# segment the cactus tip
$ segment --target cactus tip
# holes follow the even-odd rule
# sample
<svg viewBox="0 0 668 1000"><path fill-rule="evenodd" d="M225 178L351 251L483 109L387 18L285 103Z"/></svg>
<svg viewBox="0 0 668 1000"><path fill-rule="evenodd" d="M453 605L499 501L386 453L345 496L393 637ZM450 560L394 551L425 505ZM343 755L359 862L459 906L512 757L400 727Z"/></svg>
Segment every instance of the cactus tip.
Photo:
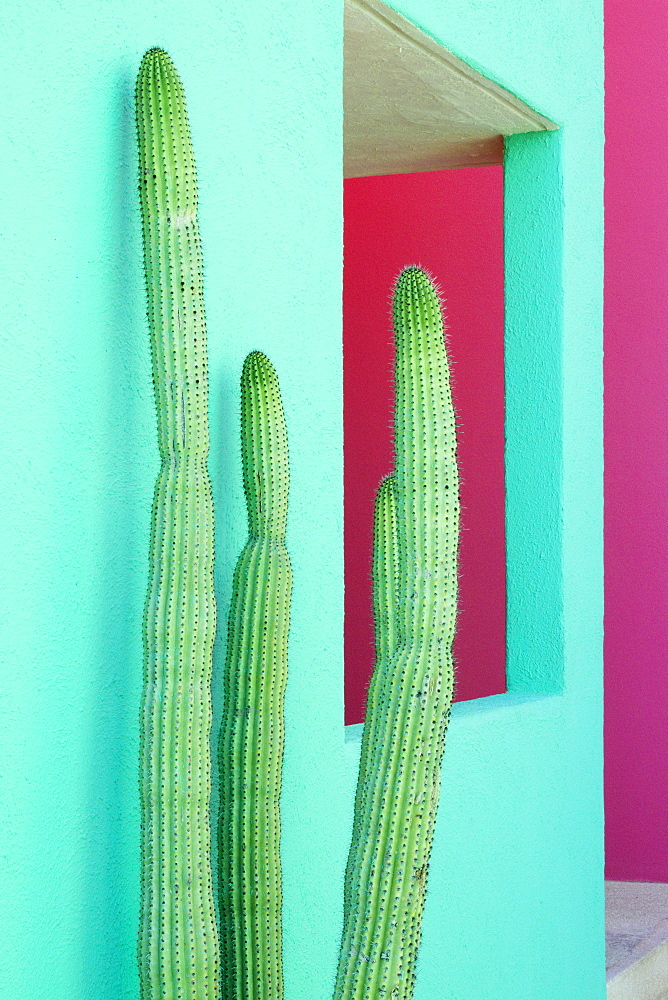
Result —
<svg viewBox="0 0 668 1000"><path fill-rule="evenodd" d="M155 61L167 61L172 64L172 61L169 55L164 49L158 46L154 46L146 51L142 59L142 63L147 63Z"/></svg>
<svg viewBox="0 0 668 1000"><path fill-rule="evenodd" d="M144 81L148 80L157 72L167 73L170 78L179 79L175 64L167 52L163 48L155 46L149 49L145 52L141 61L136 83L136 92L139 93Z"/></svg>
<svg viewBox="0 0 668 1000"><path fill-rule="evenodd" d="M430 286L436 293L442 305L443 303L443 296L442 291L434 275L427 269L420 265L411 265L402 269L397 278L395 284L395 289L414 287L425 287Z"/></svg>
<svg viewBox="0 0 668 1000"><path fill-rule="evenodd" d="M274 366L268 357L261 351L256 350L249 353L246 357L244 361L242 373L242 378L254 375L263 375L271 379L277 380L277 375Z"/></svg>

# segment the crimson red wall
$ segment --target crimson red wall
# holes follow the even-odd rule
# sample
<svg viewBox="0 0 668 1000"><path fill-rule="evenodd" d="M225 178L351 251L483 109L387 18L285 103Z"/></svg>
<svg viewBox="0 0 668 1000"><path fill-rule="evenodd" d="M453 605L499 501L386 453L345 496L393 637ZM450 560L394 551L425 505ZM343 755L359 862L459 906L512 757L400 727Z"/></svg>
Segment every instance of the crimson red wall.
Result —
<svg viewBox="0 0 668 1000"><path fill-rule="evenodd" d="M448 344L453 366L461 472L462 530L460 553L460 609L455 650L457 673L456 699L463 700L505 691L504 388L503 349L503 174L501 166L347 180L344 189L344 405L345 473L345 603L346 723L362 722L368 681L373 667L373 626L371 610L371 548L374 495L381 478L392 470L392 370L391 291L398 272L409 264L421 264L436 278L446 302Z"/></svg>
<svg viewBox="0 0 668 1000"><path fill-rule="evenodd" d="M664 0L645 0L635 5L623 0L607 0L605 10L606 78L605 204L606 216L605 267L605 544L606 602L605 625L605 761L607 878L626 880L668 881L668 173L668 9Z"/></svg>

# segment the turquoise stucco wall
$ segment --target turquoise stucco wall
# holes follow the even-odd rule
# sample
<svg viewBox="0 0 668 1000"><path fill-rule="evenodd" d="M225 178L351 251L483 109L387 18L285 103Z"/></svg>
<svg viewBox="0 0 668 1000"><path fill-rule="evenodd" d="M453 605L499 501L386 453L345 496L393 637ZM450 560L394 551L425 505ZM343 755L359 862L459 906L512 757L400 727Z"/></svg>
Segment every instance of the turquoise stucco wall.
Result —
<svg viewBox="0 0 668 1000"><path fill-rule="evenodd" d="M2 651L0 996L56 1000L134 1000L138 863L137 722L141 675L141 616L146 580L150 504L157 463L141 268L132 93L141 53L155 43L169 49L185 81L199 172L211 373L212 474L217 512L217 592L224 617L233 564L245 532L237 435L237 380L244 354L261 346L280 372L292 445L293 486L289 541L295 575L283 806L287 1000L320 1000L331 995L340 921L342 879L352 808L359 733L342 728L341 227L342 10L340 0L250 0L246 5L194 0L180 8L163 1L36 3L3 14L0 73L7 105L3 130L2 436ZM600 1000L604 997L601 768L601 411L602 66L600 2L536 0L407 0L396 7L460 55L562 125L559 137L523 137L509 144L507 189L509 626L511 694L457 707L449 734L416 1000Z"/></svg>

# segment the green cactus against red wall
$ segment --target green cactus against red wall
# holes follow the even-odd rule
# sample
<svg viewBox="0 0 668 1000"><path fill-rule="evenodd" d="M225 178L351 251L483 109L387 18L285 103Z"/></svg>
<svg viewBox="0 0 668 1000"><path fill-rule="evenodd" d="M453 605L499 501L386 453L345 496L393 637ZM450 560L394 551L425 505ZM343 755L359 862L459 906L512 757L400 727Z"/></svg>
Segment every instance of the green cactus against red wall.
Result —
<svg viewBox="0 0 668 1000"><path fill-rule="evenodd" d="M219 996L219 953L210 859L210 806L211 768L209 742L212 715L210 687L216 616L213 586L214 528L211 488L206 465L208 452L208 383L201 247L198 228L196 175L182 84L168 55L158 48L144 55L137 82L136 97L144 255L160 458L160 469L154 495L150 553L150 578L145 613L145 669L141 727L140 789L142 822L139 963L142 1000L216 1000Z"/></svg>
<svg viewBox="0 0 668 1000"><path fill-rule="evenodd" d="M455 427L440 301L434 285L422 269L411 267L402 272L395 287L393 311L396 342L395 473L380 486L375 517L374 590L377 657L369 692L360 763L353 832L344 888L344 928L334 998L340 1000L408 1000L412 995L440 782L440 768L453 690L452 644L456 619L459 506Z"/></svg>
<svg viewBox="0 0 668 1000"><path fill-rule="evenodd" d="M248 514L249 537L236 565L229 620L224 714L221 732L221 801L219 840L222 982L223 1000L280 1000L283 994L280 835L279 803L284 742L284 697L287 678L287 647L293 572L285 545L289 482L287 435L277 375L269 360L257 351L246 357L241 378L241 425L243 476Z"/></svg>

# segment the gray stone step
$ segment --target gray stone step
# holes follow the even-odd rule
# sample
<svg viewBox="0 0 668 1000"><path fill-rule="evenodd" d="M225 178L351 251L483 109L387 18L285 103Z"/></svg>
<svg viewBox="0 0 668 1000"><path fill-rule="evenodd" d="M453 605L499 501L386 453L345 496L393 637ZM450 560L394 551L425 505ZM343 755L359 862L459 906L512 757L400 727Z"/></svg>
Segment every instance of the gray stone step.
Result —
<svg viewBox="0 0 668 1000"><path fill-rule="evenodd" d="M608 1000L668 1000L668 885L658 883L606 882L606 971Z"/></svg>

